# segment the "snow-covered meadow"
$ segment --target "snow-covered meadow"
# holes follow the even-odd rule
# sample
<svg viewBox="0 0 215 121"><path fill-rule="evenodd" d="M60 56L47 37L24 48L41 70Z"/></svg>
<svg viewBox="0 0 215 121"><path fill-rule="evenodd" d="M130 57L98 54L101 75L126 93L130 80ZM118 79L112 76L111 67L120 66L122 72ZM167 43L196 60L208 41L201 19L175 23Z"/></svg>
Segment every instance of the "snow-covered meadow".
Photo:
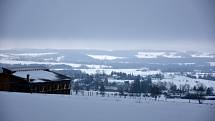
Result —
<svg viewBox="0 0 215 121"><path fill-rule="evenodd" d="M107 55L88 55L89 57L100 60L109 60L122 59L124 57L119 57Z"/></svg>
<svg viewBox="0 0 215 121"><path fill-rule="evenodd" d="M144 100L138 101L138 99L123 98L115 97L88 96L66 95L56 95L34 94L17 93L7 92L0 92L0 116L2 121L73 121L71 120L80 121L214 121L215 117L215 105L210 104L185 103L174 101L164 101Z"/></svg>
<svg viewBox="0 0 215 121"><path fill-rule="evenodd" d="M180 56L178 56L176 52L167 52L169 53L165 52L138 52L137 55L134 55L138 58L156 58L160 57L173 58L183 58Z"/></svg>
<svg viewBox="0 0 215 121"><path fill-rule="evenodd" d="M77 69L75 70L80 70L85 73L89 74L104 73L110 75L112 71L113 72L120 72L128 74L138 75L143 76L152 75L161 73L161 71L159 70L149 70L143 71L140 69Z"/></svg>
<svg viewBox="0 0 215 121"><path fill-rule="evenodd" d="M202 79L193 79L185 76L179 75L174 75L164 74L164 79L160 80L156 79L151 81L155 82L155 83L160 81L161 82L167 82L167 83L169 82L174 84L178 87L182 86L183 85L188 84L192 87L193 87L199 84L202 84L207 87L213 87L215 90L215 81Z"/></svg>
<svg viewBox="0 0 215 121"><path fill-rule="evenodd" d="M0 59L0 63L8 64L12 65L14 64L29 65L33 64L44 65L66 65L76 68L83 66L85 66L89 68L99 69L102 68L112 68L109 66L104 65L88 64L82 64L72 63L56 62L44 62L28 61L24 61L14 60ZM60 59L59 57L58 60Z"/></svg>

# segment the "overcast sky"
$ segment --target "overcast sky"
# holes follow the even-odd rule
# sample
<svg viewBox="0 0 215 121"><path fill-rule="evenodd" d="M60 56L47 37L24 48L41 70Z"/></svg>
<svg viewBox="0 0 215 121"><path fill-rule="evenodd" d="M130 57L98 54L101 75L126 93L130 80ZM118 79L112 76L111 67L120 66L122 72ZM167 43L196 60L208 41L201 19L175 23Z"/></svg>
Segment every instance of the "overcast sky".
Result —
<svg viewBox="0 0 215 121"><path fill-rule="evenodd" d="M118 49L150 49L195 50L212 50L215 46L215 0L0 0L0 49L15 48L48 48L81 49L107 49L111 50Z"/></svg>

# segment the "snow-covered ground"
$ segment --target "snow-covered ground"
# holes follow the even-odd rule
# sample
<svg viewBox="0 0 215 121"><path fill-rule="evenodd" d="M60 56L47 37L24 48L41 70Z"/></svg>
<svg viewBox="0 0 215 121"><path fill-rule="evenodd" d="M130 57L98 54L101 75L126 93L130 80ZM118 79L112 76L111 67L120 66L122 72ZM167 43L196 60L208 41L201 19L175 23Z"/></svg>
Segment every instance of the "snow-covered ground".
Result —
<svg viewBox="0 0 215 121"><path fill-rule="evenodd" d="M205 58L214 58L214 54L210 53L195 53L197 54L192 54L191 57Z"/></svg>
<svg viewBox="0 0 215 121"><path fill-rule="evenodd" d="M34 57L41 56L49 55L58 54L56 53L27 53L15 54L11 53L10 55L15 56L30 56Z"/></svg>
<svg viewBox="0 0 215 121"><path fill-rule="evenodd" d="M176 85L178 86L176 87L180 87L180 85L188 84L192 87L196 85L201 83L202 84L208 87L213 87L215 90L215 81L202 79L194 79L187 77L179 75L171 75L173 76L165 74L165 78L161 80L151 80L154 82L159 82L157 81L166 82L170 82L175 84Z"/></svg>
<svg viewBox="0 0 215 121"><path fill-rule="evenodd" d="M178 56L176 52L168 52L170 53L164 52L138 52L137 55L134 55L138 58L157 58L161 56L163 57L172 58L181 58L181 56Z"/></svg>
<svg viewBox="0 0 215 121"><path fill-rule="evenodd" d="M164 79L160 80L154 79L151 81L156 82L160 81L163 82L169 82L173 83L179 87L180 87L180 85L188 84L192 87L195 86L200 83L208 87L213 87L215 90L215 81L202 79L193 79L185 76L179 75L177 75L173 73L164 73ZM103 73L110 75L112 71L115 72L122 72L127 74L140 75L142 76L153 75L157 74L162 73L162 72L158 70L156 71L149 70L145 71L142 71L138 69L76 69L78 70L82 70L80 71L84 72L88 74ZM108 81L113 82L122 82L127 81L131 82L134 80L123 80L111 79Z"/></svg>
<svg viewBox="0 0 215 121"><path fill-rule="evenodd" d="M58 62L44 62L28 61L20 61L16 60L4 59L0 59L0 63L7 64L12 64L10 65L17 64L28 65L33 64L37 64L52 65L66 65L77 68L82 66L86 66L86 67L95 69L106 68L111 68L111 66L102 65L88 64L89 65L85 64L70 63Z"/></svg>
<svg viewBox="0 0 215 121"><path fill-rule="evenodd" d="M146 71L142 71L138 69L78 69L76 70L81 70L83 72L90 74L100 73L111 74L112 70L114 72L122 72L128 74L139 75L143 76L157 74L161 73L161 72L160 70L152 71L148 70Z"/></svg>
<svg viewBox="0 0 215 121"><path fill-rule="evenodd" d="M108 82L116 82L125 83L123 82L128 81L130 83L134 81L135 80L122 80L118 79L108 78Z"/></svg>
<svg viewBox="0 0 215 121"><path fill-rule="evenodd" d="M215 62L207 62L211 65L209 66L215 66Z"/></svg>
<svg viewBox="0 0 215 121"><path fill-rule="evenodd" d="M122 59L123 57L112 56L108 55L88 55L89 57L100 60L109 60Z"/></svg>
<svg viewBox="0 0 215 121"><path fill-rule="evenodd" d="M7 92L0 92L0 117L1 121L214 121L215 117L215 106L210 104L205 104L187 103L167 101L142 100L126 98L112 97L90 96L63 95L56 95L34 94L15 93Z"/></svg>

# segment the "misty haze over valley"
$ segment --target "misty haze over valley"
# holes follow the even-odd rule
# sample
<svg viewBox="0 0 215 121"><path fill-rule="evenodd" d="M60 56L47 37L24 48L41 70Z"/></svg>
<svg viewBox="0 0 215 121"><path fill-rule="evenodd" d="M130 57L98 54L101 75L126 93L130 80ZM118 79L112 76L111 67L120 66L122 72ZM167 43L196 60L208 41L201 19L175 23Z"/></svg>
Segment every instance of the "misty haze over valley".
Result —
<svg viewBox="0 0 215 121"><path fill-rule="evenodd" d="M0 117L0 121L119 121L215 121L215 21L215 0L78 0L0 0Z"/></svg>

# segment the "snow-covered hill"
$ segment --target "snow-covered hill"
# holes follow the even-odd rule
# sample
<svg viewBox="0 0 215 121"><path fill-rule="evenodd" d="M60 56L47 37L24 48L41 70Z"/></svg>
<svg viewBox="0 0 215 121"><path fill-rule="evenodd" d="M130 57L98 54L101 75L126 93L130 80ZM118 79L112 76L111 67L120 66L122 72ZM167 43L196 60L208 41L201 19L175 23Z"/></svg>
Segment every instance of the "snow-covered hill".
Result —
<svg viewBox="0 0 215 121"><path fill-rule="evenodd" d="M90 50L66 50L44 49L20 49L16 50L0 50L0 64L41 64L48 65L48 64L56 66L62 65L73 68L99 68L97 67L106 68L141 68L145 66L152 66L163 65L186 66L192 64L191 66L198 68L198 65L212 66L215 61L215 55L213 52L209 53L203 52L186 52L162 50L163 51L147 50L124 50L119 51Z"/></svg>
<svg viewBox="0 0 215 121"><path fill-rule="evenodd" d="M123 57L112 56L108 55L88 55L89 57L100 60L109 60L122 59Z"/></svg>
<svg viewBox="0 0 215 121"><path fill-rule="evenodd" d="M174 84L179 88L181 86L186 85L184 84L188 84L191 85L189 86L193 88L193 87L199 84L202 84L207 87L213 87L215 90L215 81L208 80L202 79L194 79L184 76L180 75L176 75L170 76L167 74L165 74L165 78L161 80L151 80L156 83L160 81L161 82L167 82L167 83L169 82Z"/></svg>
<svg viewBox="0 0 215 121"><path fill-rule="evenodd" d="M89 74L104 73L110 75L112 71L113 72L120 72L128 74L132 74L137 76L138 75L142 76L153 75L161 73L161 72L160 70L156 70L152 71L148 70L143 71L139 69L78 69L76 70L80 70L85 73Z"/></svg>
<svg viewBox="0 0 215 121"><path fill-rule="evenodd" d="M67 95L69 96L61 95L55 95L33 94L16 93L4 92L0 92L0 117L2 121L145 121L143 120L150 121L214 121L215 117L215 106L206 104L187 103L167 101L142 100L140 101L137 99L105 97L97 96L85 96Z"/></svg>

